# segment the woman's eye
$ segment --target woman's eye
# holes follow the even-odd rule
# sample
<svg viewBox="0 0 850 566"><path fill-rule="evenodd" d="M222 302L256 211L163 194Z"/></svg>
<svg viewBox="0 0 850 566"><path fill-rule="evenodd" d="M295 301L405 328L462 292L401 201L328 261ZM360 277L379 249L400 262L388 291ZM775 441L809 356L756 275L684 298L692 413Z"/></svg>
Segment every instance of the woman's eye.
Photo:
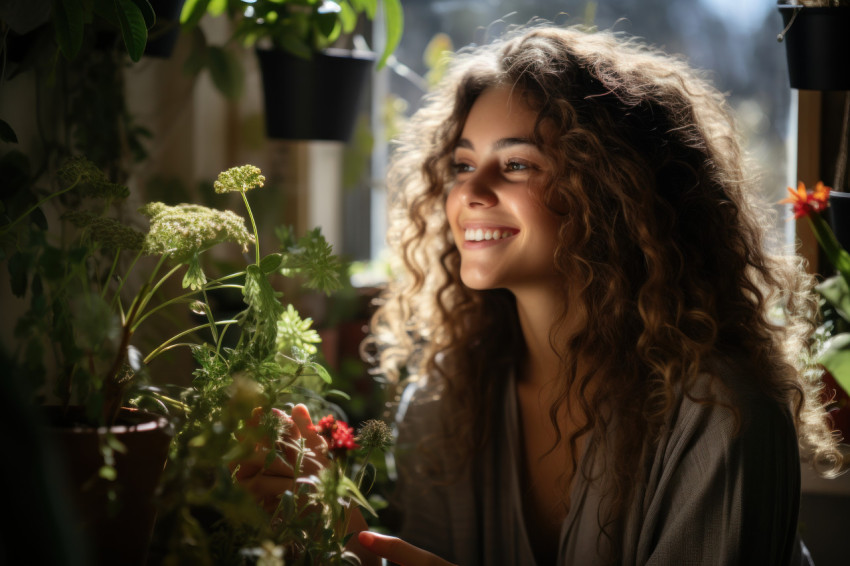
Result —
<svg viewBox="0 0 850 566"><path fill-rule="evenodd" d="M458 162L453 163L453 167L455 174L467 173L474 171L474 167L468 163Z"/></svg>
<svg viewBox="0 0 850 566"><path fill-rule="evenodd" d="M505 170L509 172L522 171L528 169L529 165L525 163L517 161L508 161L505 166Z"/></svg>

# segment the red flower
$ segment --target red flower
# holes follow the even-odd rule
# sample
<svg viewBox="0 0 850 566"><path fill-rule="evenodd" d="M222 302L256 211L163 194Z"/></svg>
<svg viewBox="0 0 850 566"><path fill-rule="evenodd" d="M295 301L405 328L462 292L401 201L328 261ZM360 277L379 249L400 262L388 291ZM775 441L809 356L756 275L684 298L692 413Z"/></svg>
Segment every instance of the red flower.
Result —
<svg viewBox="0 0 850 566"><path fill-rule="evenodd" d="M327 415L319 420L317 424L313 426L313 429L327 440L330 451L338 455L344 454L349 450L353 450L359 448L354 439L354 431L348 424L343 421L337 420L331 415Z"/></svg>
<svg viewBox="0 0 850 566"><path fill-rule="evenodd" d="M827 208L830 188L825 186L822 182L818 182L813 192L807 192L804 182L800 182L796 191L788 186L789 197L780 201L780 203L788 203L793 205L795 219L805 217L814 213L818 213Z"/></svg>

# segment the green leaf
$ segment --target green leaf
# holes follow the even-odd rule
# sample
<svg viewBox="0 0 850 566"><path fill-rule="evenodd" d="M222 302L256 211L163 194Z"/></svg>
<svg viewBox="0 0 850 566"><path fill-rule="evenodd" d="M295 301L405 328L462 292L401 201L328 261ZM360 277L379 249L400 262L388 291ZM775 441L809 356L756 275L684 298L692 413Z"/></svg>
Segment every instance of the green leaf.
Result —
<svg viewBox="0 0 850 566"><path fill-rule="evenodd" d="M342 28L343 33L347 34L352 32L356 26L358 18L356 12L348 2L340 2L339 5L341 10L338 15Z"/></svg>
<svg viewBox="0 0 850 566"><path fill-rule="evenodd" d="M343 391L335 389L332 389L325 392L325 397L338 397L344 400L349 401L351 400L351 396Z"/></svg>
<svg viewBox="0 0 850 566"><path fill-rule="evenodd" d="M850 284L850 255L841 245L837 240L832 230L828 224L820 214L814 213L807 216L810 225L818 243L830 262L839 272L848 284Z"/></svg>
<svg viewBox="0 0 850 566"><path fill-rule="evenodd" d="M850 291L848 288L846 280L840 275L836 275L825 280L814 288L836 311L845 320L850 321Z"/></svg>
<svg viewBox="0 0 850 566"><path fill-rule="evenodd" d="M48 227L47 219L42 209L40 207L33 210L30 215L30 222L40 229L46 231Z"/></svg>
<svg viewBox="0 0 850 566"><path fill-rule="evenodd" d="M333 35L339 35L338 24L338 17L336 12L328 12L326 13L317 13L315 14L313 27L317 33L331 41L334 39Z"/></svg>
<svg viewBox="0 0 850 566"><path fill-rule="evenodd" d="M825 348L818 361L828 370L845 391L850 392L850 333L842 333L834 336L825 344Z"/></svg>
<svg viewBox="0 0 850 566"><path fill-rule="evenodd" d="M340 479L341 487L345 490L346 494L372 515L377 518L377 513L371 506L360 491L356 484L349 478L343 475Z"/></svg>
<svg viewBox="0 0 850 566"><path fill-rule="evenodd" d="M283 35L285 36L275 38L275 45L284 50L296 56L308 60L312 58L313 51L309 44L299 37L292 35Z"/></svg>
<svg viewBox="0 0 850 566"><path fill-rule="evenodd" d="M127 449L126 445L121 442L114 434L110 433L105 436L106 444L114 451L123 454L127 454Z"/></svg>
<svg viewBox="0 0 850 566"><path fill-rule="evenodd" d="M278 253L273 253L263 258L260 262L260 267L263 273L268 275L274 272L279 268L281 264L283 259L282 254Z"/></svg>
<svg viewBox="0 0 850 566"><path fill-rule="evenodd" d="M188 268L184 276L182 283L182 288L189 288L192 290L200 290L206 284L207 280L202 268L198 254L196 253L191 256L188 260Z"/></svg>
<svg viewBox="0 0 850 566"><path fill-rule="evenodd" d="M115 0L93 0L92 7L94 14L103 19L110 24L116 27L120 26L116 13L115 4ZM90 0L82 0L85 1L92 1Z"/></svg>
<svg viewBox="0 0 850 566"><path fill-rule="evenodd" d="M358 12L365 12L368 19L374 20L377 9L378 4L378 0L361 0L357 3L358 5Z"/></svg>
<svg viewBox="0 0 850 566"><path fill-rule="evenodd" d="M284 257L282 273L286 276L291 275L290 270L303 273L307 276L306 287L321 290L328 294L332 291L341 288L345 264L338 256L334 255L332 247L325 239L321 233L320 227L312 230L299 240L297 246L289 246ZM279 233L279 238L283 235Z"/></svg>
<svg viewBox="0 0 850 566"><path fill-rule="evenodd" d="M54 11L53 22L57 42L64 57L68 60L73 60L79 53L83 40L86 11L81 0L55 0L53 7Z"/></svg>
<svg viewBox="0 0 850 566"><path fill-rule="evenodd" d="M186 0L181 11L180 20L181 25L185 28L191 28L197 26L204 14L206 13L210 0Z"/></svg>
<svg viewBox="0 0 850 566"><path fill-rule="evenodd" d="M228 0L210 0L207 10L212 16L217 17L224 13L227 7Z"/></svg>
<svg viewBox="0 0 850 566"><path fill-rule="evenodd" d="M4 120L0 119L0 141L8 143L18 143L18 139L14 131L10 125Z"/></svg>
<svg viewBox="0 0 850 566"><path fill-rule="evenodd" d="M47 245L44 249L39 260L39 267L46 278L51 281L55 281L63 277L65 273L66 259L62 251L55 247Z"/></svg>
<svg viewBox="0 0 850 566"><path fill-rule="evenodd" d="M79 346L90 352L99 352L113 344L117 344L120 337L121 328L118 319L104 299L94 292L73 301L71 306L74 335Z"/></svg>
<svg viewBox="0 0 850 566"><path fill-rule="evenodd" d="M326 368L320 364L312 362L305 364L305 366L313 369L316 373L325 383L330 384L332 383L332 379Z"/></svg>
<svg viewBox="0 0 850 566"><path fill-rule="evenodd" d="M262 314L263 318L272 318L276 321L277 319L284 310L278 299L279 293L275 291L258 265L249 265L246 269L246 273L245 284L243 288L243 294L246 303L258 312Z"/></svg>
<svg viewBox="0 0 850 566"><path fill-rule="evenodd" d="M156 23L156 14L153 7L148 0L132 0L134 2L141 12L144 18L147 29L153 28Z"/></svg>
<svg viewBox="0 0 850 566"><path fill-rule="evenodd" d="M14 295L18 297L23 297L27 289L27 268L26 261L22 253L18 251L11 256L7 265L10 277L11 288Z"/></svg>
<svg viewBox="0 0 850 566"><path fill-rule="evenodd" d="M217 46L209 46L207 53L209 70L214 84L221 93L227 98L233 100L240 97L243 89L244 75L242 67L236 56L228 50Z"/></svg>
<svg viewBox="0 0 850 566"><path fill-rule="evenodd" d="M111 466L104 465L100 468L99 473L100 477L109 481L113 481L117 478L117 474L115 468Z"/></svg>
<svg viewBox="0 0 850 566"><path fill-rule="evenodd" d="M388 58L394 51L400 42L404 27L403 11L400 0L383 0L386 40L385 48L377 65L377 69L381 69L385 65Z"/></svg>
<svg viewBox="0 0 850 566"><path fill-rule="evenodd" d="M199 73L208 63L208 46L204 32L199 26L192 30L191 41L191 47L188 56L183 65L183 72L189 75L193 75Z"/></svg>
<svg viewBox="0 0 850 566"><path fill-rule="evenodd" d="M118 18L124 42L131 59L135 62L139 61L144 51L145 46L147 42L147 29L145 19L140 8L135 4L133 0L115 0L115 11Z"/></svg>

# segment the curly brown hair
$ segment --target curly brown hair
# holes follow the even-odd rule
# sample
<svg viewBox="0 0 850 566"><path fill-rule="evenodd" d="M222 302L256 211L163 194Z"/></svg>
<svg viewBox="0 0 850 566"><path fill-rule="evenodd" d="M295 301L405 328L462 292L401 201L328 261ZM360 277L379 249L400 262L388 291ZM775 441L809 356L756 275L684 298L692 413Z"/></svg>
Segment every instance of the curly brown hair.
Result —
<svg viewBox="0 0 850 566"><path fill-rule="evenodd" d="M372 338L377 347L379 368L391 384L411 379L433 379L443 398L457 408L450 433L459 454L477 452L486 444L497 409L498 377L524 353L514 298L507 290L472 291L460 282L460 259L443 208L453 182L452 155L472 105L485 88L509 84L539 115L532 140L555 166L543 189L543 201L561 214L560 239L553 260L563 282L563 301L549 339L562 358L559 397L549 414L558 432L558 406L575 399L585 414L585 426L563 438L574 456L579 437L593 433L588 449L604 459L610 478L606 491L614 521L627 506L642 450L659 432L680 391L689 392L700 374L711 373L714 362L732 363L759 388L793 411L802 448L824 473L836 473L842 461L819 399L819 380L807 373L799 357L811 338L816 311L809 277L796 255L779 253L769 242L770 210L758 202L756 186L723 95L682 61L615 33L544 27L523 30L497 42L458 53L447 76L411 120L406 134L398 141L388 179L390 190L389 245L396 255L395 273L372 320ZM590 323L565 343L555 343L559 327L567 324L566 304L581 304ZM614 427L612 415L635 426ZM574 361L579 358L590 362L586 371Z"/></svg>

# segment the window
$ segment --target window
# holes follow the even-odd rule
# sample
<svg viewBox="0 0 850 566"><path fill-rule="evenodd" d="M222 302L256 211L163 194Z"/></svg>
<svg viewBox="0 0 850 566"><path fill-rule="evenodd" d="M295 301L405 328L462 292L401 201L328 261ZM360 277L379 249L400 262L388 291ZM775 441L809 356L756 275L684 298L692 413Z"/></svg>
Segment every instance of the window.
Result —
<svg viewBox="0 0 850 566"><path fill-rule="evenodd" d="M375 112L380 112L388 93L405 102L408 115L414 112L423 93L420 78L429 71L422 58L425 47L438 32L448 34L455 49L473 42L482 43L498 35L508 24L520 25L538 16L559 23L583 23L640 37L668 52L685 56L692 66L705 70L718 88L728 95L747 145L761 169L751 174L761 176L760 184L769 202L775 202L784 195L788 181L786 149L791 115L792 92L788 85L784 48L775 39L783 27L774 0L610 0L595 2L580 0L436 0L404 0L406 30L396 54L398 62L392 73L379 73L375 87ZM378 257L384 241L384 188L375 182L371 197L371 257ZM373 171L384 172L386 163L387 149L378 149L373 160ZM779 213L775 229L783 232L787 224ZM413 77L404 69L412 69Z"/></svg>

